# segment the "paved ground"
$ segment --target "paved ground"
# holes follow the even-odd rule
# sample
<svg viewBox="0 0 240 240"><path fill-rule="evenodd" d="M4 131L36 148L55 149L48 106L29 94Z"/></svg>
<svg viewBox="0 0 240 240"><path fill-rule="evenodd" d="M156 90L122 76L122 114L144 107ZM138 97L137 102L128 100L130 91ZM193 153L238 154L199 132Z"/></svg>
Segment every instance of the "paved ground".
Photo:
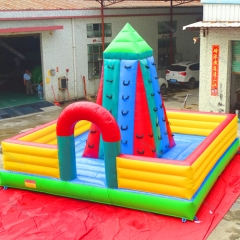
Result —
<svg viewBox="0 0 240 240"><path fill-rule="evenodd" d="M167 109L190 110L197 111L198 111L198 103L199 93L199 89L197 88L190 90L178 87L175 88L169 88L167 94L165 95L163 95L164 102Z"/></svg>
<svg viewBox="0 0 240 240"><path fill-rule="evenodd" d="M64 107L69 104L61 105L61 108L55 106L47 108L45 108L43 113L39 114L35 114L22 117L13 118L5 120L0 120L0 142L8 137L13 136L27 130L43 124L53 120L57 118L61 112ZM226 239L235 240L240 240L240 197L238 199L212 233L208 239L209 240L228 240ZM198 111L198 88L191 90L177 88L175 89L170 89L167 94L163 96L166 108L176 109L181 110L191 110ZM2 168L1 151L1 146L0 149L0 168ZM187 97L187 101L183 104L188 94L191 94ZM91 100L94 101L94 99Z"/></svg>

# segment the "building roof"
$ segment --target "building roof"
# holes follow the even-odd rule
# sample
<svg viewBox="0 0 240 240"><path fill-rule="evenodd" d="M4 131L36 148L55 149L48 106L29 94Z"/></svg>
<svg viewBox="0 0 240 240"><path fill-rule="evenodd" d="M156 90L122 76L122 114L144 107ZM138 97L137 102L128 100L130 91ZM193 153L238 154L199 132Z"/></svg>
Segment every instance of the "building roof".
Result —
<svg viewBox="0 0 240 240"><path fill-rule="evenodd" d="M202 0L200 1L204 4L240 4L239 0Z"/></svg>
<svg viewBox="0 0 240 240"><path fill-rule="evenodd" d="M100 9L100 3L95 0L50 0L52 1L46 0L0 0L0 11L12 11L35 10L72 10L95 9ZM113 3L120 0L112 0L110 1L104 0L105 4L107 8L134 8L169 7L171 2L168 0L143 1L129 0L124 0L117 3ZM182 4L178 6L191 7L202 6L199 0L181 0L179 1L173 0L173 5Z"/></svg>
<svg viewBox="0 0 240 240"><path fill-rule="evenodd" d="M45 31L62 30L63 28L63 26L59 25L53 25L51 26L40 26L28 27L12 28L0 28L0 34L5 33L11 33L28 32L34 32Z"/></svg>
<svg viewBox="0 0 240 240"><path fill-rule="evenodd" d="M204 28L230 28L228 27L239 28L240 26L240 22L211 22L201 21L199 22L194 23L184 26L183 25L183 30L189 29Z"/></svg>

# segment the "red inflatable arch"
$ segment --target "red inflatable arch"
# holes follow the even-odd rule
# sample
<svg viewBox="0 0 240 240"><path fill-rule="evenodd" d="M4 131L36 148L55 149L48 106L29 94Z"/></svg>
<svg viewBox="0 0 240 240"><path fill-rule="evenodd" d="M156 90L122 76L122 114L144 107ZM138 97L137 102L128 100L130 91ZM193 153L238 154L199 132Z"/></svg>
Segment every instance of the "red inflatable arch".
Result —
<svg viewBox="0 0 240 240"><path fill-rule="evenodd" d="M58 152L60 175L61 180L67 181L71 181L77 177L76 164L75 152L74 135L74 128L76 123L81 120L86 120L91 122L95 124L99 129L102 135L104 151L106 183L109 188L116 188L117 186L116 158L120 153L120 141L121 137L119 128L116 121L112 115L106 109L99 105L94 103L88 102L78 102L72 104L65 108L58 119L57 124L57 128Z"/></svg>
<svg viewBox="0 0 240 240"><path fill-rule="evenodd" d="M76 123L81 120L87 120L95 124L99 128L101 133L102 133L102 137L105 142L113 142L120 141L120 132L116 121L112 115L106 109L99 105L94 103L88 102L78 102L70 105L64 109L59 118L57 124L57 136L70 136L74 134L74 128Z"/></svg>

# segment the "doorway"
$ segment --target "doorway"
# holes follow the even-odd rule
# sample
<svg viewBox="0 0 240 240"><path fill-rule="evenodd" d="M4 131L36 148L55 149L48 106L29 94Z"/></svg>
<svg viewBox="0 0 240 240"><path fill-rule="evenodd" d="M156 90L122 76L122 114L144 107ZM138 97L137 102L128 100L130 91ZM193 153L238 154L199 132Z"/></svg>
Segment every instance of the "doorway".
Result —
<svg viewBox="0 0 240 240"><path fill-rule="evenodd" d="M27 35L22 35L6 36L1 35L0 38L0 109L2 109L17 106L31 103L39 101L37 93L37 85L42 79L41 55L40 40L40 34L31 34ZM23 80L23 75L27 69L32 73L32 81L33 85L34 95L30 96L26 96L26 91Z"/></svg>
<svg viewBox="0 0 240 240"><path fill-rule="evenodd" d="M232 59L231 64L231 74L230 101L230 112L233 113L238 113L238 117L240 114L240 41L232 41L231 44L232 45L231 48Z"/></svg>

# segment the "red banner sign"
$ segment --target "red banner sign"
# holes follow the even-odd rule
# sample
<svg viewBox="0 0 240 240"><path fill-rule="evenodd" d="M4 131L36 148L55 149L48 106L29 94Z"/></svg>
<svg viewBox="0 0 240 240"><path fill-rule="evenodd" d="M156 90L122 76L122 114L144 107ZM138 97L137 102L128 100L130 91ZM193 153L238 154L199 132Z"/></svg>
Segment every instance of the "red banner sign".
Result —
<svg viewBox="0 0 240 240"><path fill-rule="evenodd" d="M212 45L212 66L211 83L211 96L218 96L218 82L219 66L219 45Z"/></svg>

